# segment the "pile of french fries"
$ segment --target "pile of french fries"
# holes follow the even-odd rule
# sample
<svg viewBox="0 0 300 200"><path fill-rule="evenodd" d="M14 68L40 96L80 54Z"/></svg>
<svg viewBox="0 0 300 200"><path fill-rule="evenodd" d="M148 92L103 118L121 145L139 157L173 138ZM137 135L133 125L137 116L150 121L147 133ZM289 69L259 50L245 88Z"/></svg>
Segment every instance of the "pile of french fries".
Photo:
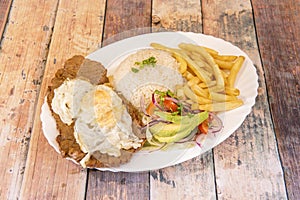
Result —
<svg viewBox="0 0 300 200"><path fill-rule="evenodd" d="M243 64L245 59L245 56L225 55L221 55L216 51L206 47L190 44L182 43L177 46L180 48L170 48L157 43L150 43L153 48L170 52L175 59L180 63L179 71L187 81L184 85L177 87L176 92L178 98L191 100L192 109L198 109L216 112L231 110L243 105L243 101L238 98L240 92L234 85L237 75Z"/></svg>

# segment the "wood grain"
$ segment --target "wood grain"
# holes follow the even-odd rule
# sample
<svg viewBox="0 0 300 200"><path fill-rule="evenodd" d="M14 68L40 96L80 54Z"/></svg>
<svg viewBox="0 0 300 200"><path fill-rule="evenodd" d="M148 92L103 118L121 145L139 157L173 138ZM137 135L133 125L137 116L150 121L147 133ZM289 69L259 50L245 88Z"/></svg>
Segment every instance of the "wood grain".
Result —
<svg viewBox="0 0 300 200"><path fill-rule="evenodd" d="M216 179L218 198L223 199L287 199L286 195L282 169L279 157L277 151L276 141L272 124L269 107L266 95L267 94L264 76L257 45L250 1L246 0L240 1L231 0L226 2L218 0L206 0L202 2L203 10L203 15L204 33L213 35L227 40L238 46L248 54L256 66L259 79L259 88L255 106L240 128L226 140L218 146L214 148L214 155Z"/></svg>
<svg viewBox="0 0 300 200"><path fill-rule="evenodd" d="M149 192L150 188L149 187L149 173L147 172L134 173L118 172L104 172L91 170L89 173L89 178L88 183L87 194L86 199L92 199L96 200L101 199L132 200L138 199L141 200L146 200L150 199Z"/></svg>
<svg viewBox="0 0 300 200"><path fill-rule="evenodd" d="M144 33L148 33L150 31L151 21L150 15L151 11L151 1L142 0L144 1L132 0L121 1L113 0L107 0L106 12L103 45L107 45L118 40ZM116 173L91 170L89 173L87 192L86 199L149 199L149 173L145 172L137 173L128 173L120 172Z"/></svg>
<svg viewBox="0 0 300 200"><path fill-rule="evenodd" d="M148 33L151 31L151 1L143 0L127 0L123 1L113 0L107 0L105 23L104 31L103 44L104 46L117 41L134 36L141 34Z"/></svg>
<svg viewBox="0 0 300 200"><path fill-rule="evenodd" d="M50 41L51 29L53 26L53 18L55 17L56 1L51 1L41 2L37 8L36 0L16 0L13 3L5 34L3 35L0 53L0 144L0 175L1 179L0 195L0 199L18 199L20 196L20 191L24 173L27 153L32 130L33 118L45 63L44 62L47 56L47 47ZM36 19L38 15L39 20Z"/></svg>
<svg viewBox="0 0 300 200"><path fill-rule="evenodd" d="M12 0L1 0L0 3L0 42L2 37L2 36L5 29L5 27L8 17L11 5L12 4Z"/></svg>
<svg viewBox="0 0 300 200"><path fill-rule="evenodd" d="M216 199L216 193L214 181L213 158L211 151L208 152L190 160L177 165L158 170L151 171L150 174L150 194L151 198L160 200L171 199Z"/></svg>
<svg viewBox="0 0 300 200"><path fill-rule="evenodd" d="M200 1L193 0L185 1L176 0L172 1L160 0L153 0L152 13L152 25L153 31L161 31L165 30L174 31L184 31L202 32L201 8Z"/></svg>
<svg viewBox="0 0 300 200"><path fill-rule="evenodd" d="M300 82L300 25L299 21L300 15L300 1L279 1L253 0L253 5L255 21L263 66L264 67L271 110L278 145L284 172L284 175L289 199L300 199L300 134L299 136L300 125L299 121L300 117L300 90L299 86Z"/></svg>
<svg viewBox="0 0 300 200"><path fill-rule="evenodd" d="M206 153L193 159L177 165L158 170L150 171L150 186L151 190L150 193L151 198L156 199L216 199L214 179L214 172L212 150ZM153 30L156 31L166 30L175 31L187 31L200 32L202 31L201 8L200 1L196 1L192 0L188 1L178 1L154 0L153 3L152 18Z"/></svg>
<svg viewBox="0 0 300 200"><path fill-rule="evenodd" d="M59 5L52 1L52 5L57 5L54 18L55 20L55 25L51 39L43 80L37 103L36 114L35 114L29 150L21 193L22 199L85 199L85 193L86 181L87 175L86 170L82 170L79 166L70 161L64 159L57 153L53 149L47 142L41 130L40 113L48 85L56 70L62 67L65 60L77 54L86 55L97 49L100 45L102 36L105 1L85 0L79 0L75 1L58 1Z"/></svg>
<svg viewBox="0 0 300 200"><path fill-rule="evenodd" d="M0 0L0 7L0 176L2 180L0 186L0 199L223 199L300 199L300 142L299 131L300 91L299 87L300 73L300 25L299 21L300 4L298 0L283 1L275 0L230 0L174 1L158 0L147 1L129 0L122 1L112 0L39 1L33 0ZM60 156L48 143L41 130L40 113L48 85L56 70L61 67L64 61L75 54L87 55L101 46L135 35L164 30L201 32L223 38L235 44L247 53L255 64L259 78L258 96L252 111L240 128L225 141L211 151L186 162L167 168L139 173L119 173L85 170Z"/></svg>

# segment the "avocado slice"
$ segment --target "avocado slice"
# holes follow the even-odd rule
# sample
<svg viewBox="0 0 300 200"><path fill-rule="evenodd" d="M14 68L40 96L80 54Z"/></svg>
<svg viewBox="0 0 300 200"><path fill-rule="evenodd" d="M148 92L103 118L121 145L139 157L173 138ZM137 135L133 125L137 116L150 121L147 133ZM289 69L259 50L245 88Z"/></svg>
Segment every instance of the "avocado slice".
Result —
<svg viewBox="0 0 300 200"><path fill-rule="evenodd" d="M170 143L178 141L184 138L190 134L193 129L194 129L201 123L208 118L208 112L201 112L201 113L186 115L188 116L167 116L172 118L167 118L174 122L171 124L159 123L155 125L150 128L150 131L155 139L160 142Z"/></svg>
<svg viewBox="0 0 300 200"><path fill-rule="evenodd" d="M179 123L185 118L189 118L192 116L190 115L183 116L179 115L175 115L171 113L167 112L157 111L153 113L158 116L162 119L173 123L178 123L179 121Z"/></svg>
<svg viewBox="0 0 300 200"><path fill-rule="evenodd" d="M163 137L172 136L176 134L176 133L182 129L181 126L184 124L180 123L176 123L170 124L162 123L163 122L159 123L150 127L150 132L154 135L162 136Z"/></svg>

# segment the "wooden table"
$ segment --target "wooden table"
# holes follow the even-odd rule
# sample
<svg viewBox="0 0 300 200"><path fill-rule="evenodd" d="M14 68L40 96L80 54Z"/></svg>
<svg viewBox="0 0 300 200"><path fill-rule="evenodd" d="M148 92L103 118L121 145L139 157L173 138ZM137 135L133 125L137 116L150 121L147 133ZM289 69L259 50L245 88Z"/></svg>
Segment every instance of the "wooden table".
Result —
<svg viewBox="0 0 300 200"><path fill-rule="evenodd" d="M73 1L61 0L38 1L34 0L1 0L0 5L0 33L1 37L0 62L0 164L0 199L144 199L287 199L296 200L300 199L300 100L299 96L300 64L300 0L239 0L201 0L174 1L160 0L123 0L77 0ZM71 162L61 158L47 142L41 130L40 113L46 90L52 76L65 60L76 54L87 55L97 49L114 41L135 35L162 30L189 31L211 35L222 38L235 44L247 53L255 64L259 78L259 88L255 106L240 128L233 133L228 139L210 151L193 159L177 165L158 170L135 173L116 173L82 169ZM121 33L121 38L111 36Z"/></svg>

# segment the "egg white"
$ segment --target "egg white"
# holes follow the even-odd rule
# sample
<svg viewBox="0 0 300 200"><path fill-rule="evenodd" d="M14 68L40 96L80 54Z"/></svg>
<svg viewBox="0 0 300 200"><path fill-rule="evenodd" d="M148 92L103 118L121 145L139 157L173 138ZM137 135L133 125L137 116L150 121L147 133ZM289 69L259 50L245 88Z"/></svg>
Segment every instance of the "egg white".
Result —
<svg viewBox="0 0 300 200"><path fill-rule="evenodd" d="M98 152L112 156L119 157L121 154L121 149L139 148L142 141L132 133L132 119L122 102L121 98L116 94L112 88L104 85L97 85L95 86L85 80L79 79L67 79L60 87L54 90L54 97L51 104L53 111L58 114L63 122L69 125L75 121L74 130L74 136L82 151L88 154L80 162L84 168L86 162L94 152Z"/></svg>
<svg viewBox="0 0 300 200"><path fill-rule="evenodd" d="M88 157L94 152L98 151L104 154L117 157L121 156L121 149L137 148L141 146L141 140L132 133L132 127L131 129L132 122L131 117L127 111L120 98L110 87L103 85L99 85L87 93L82 99L76 121L75 122L75 137L83 152L88 153Z"/></svg>
<svg viewBox="0 0 300 200"><path fill-rule="evenodd" d="M52 110L57 114L59 115L62 121L63 122L69 125L73 122L73 120L76 116L78 114L81 100L85 94L93 89L93 85L87 81L86 80L78 79L74 79L70 80L68 79L62 83L62 85L54 90L54 97L51 103Z"/></svg>

